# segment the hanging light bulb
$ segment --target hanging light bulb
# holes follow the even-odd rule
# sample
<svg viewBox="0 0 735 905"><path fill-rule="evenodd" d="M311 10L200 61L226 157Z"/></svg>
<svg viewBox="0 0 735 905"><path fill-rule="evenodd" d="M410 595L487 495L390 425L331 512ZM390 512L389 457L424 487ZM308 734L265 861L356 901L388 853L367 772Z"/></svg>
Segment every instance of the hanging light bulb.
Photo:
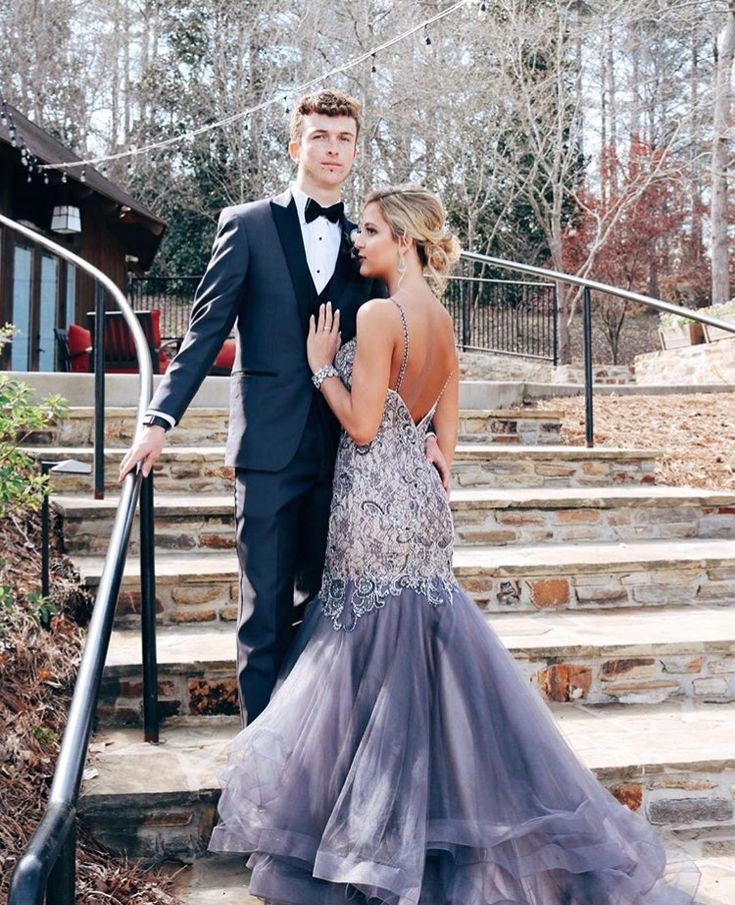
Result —
<svg viewBox="0 0 735 905"><path fill-rule="evenodd" d="M62 171L61 181L63 185L67 183L67 175L66 171Z"/></svg>
<svg viewBox="0 0 735 905"><path fill-rule="evenodd" d="M86 183L86 167L83 167L81 171L80 178L81 183Z"/></svg>
<svg viewBox="0 0 735 905"><path fill-rule="evenodd" d="M430 36L428 32L428 28L425 24L424 28L425 30L425 43L428 47L432 45L432 41Z"/></svg>
<svg viewBox="0 0 735 905"><path fill-rule="evenodd" d="M371 73L374 74L377 72L376 65L376 54L372 52L371 67Z"/></svg>
<svg viewBox="0 0 735 905"><path fill-rule="evenodd" d="M487 15L487 5L485 0L481 0L478 11L478 18L483 21Z"/></svg>

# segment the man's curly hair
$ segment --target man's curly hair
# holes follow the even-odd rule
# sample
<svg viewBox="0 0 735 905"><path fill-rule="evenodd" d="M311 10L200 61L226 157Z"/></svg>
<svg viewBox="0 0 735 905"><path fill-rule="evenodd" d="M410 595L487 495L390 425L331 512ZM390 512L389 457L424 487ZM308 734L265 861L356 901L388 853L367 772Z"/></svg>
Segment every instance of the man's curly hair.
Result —
<svg viewBox="0 0 735 905"><path fill-rule="evenodd" d="M290 130L290 142L300 142L302 135L303 117L315 113L331 116L346 116L354 119L356 126L356 138L359 134L361 124L360 120L361 104L354 98L340 91L331 89L325 89L318 92L302 96L297 102L291 115Z"/></svg>

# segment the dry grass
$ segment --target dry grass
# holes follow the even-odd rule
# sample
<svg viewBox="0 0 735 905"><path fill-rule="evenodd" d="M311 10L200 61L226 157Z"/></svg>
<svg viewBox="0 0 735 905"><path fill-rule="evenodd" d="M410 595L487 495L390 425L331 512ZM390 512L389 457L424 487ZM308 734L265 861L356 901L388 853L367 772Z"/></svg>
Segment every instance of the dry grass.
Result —
<svg viewBox="0 0 735 905"><path fill-rule="evenodd" d="M14 865L42 817L65 724L91 603L80 588L79 579L68 559L53 550L50 604L56 615L40 610L38 598L40 569L40 534L38 516L11 514L0 521L0 767L0 797L4 817L0 823L0 899L5 902ZM77 903L91 905L174 905L178 901L167 892L172 883L159 872L148 872L98 847L81 828L77 867Z"/></svg>
<svg viewBox="0 0 735 905"><path fill-rule="evenodd" d="M666 485L735 490L735 392L730 393L645 396L596 396L594 402L595 445L662 450L663 454L656 466L657 483ZM566 444L584 444L584 397L566 397L538 401L539 408L563 411L562 438Z"/></svg>

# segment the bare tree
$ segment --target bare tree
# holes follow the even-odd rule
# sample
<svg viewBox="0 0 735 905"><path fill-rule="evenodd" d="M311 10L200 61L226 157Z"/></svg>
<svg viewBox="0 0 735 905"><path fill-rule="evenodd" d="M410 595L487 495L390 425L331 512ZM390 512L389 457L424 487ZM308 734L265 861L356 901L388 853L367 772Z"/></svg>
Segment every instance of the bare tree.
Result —
<svg viewBox="0 0 735 905"><path fill-rule="evenodd" d="M716 40L716 61L714 86L710 221L711 243L712 304L721 304L729 300L729 253L728 230L728 180L727 176L730 121L732 101L732 73L735 54L735 0L729 0L726 20Z"/></svg>

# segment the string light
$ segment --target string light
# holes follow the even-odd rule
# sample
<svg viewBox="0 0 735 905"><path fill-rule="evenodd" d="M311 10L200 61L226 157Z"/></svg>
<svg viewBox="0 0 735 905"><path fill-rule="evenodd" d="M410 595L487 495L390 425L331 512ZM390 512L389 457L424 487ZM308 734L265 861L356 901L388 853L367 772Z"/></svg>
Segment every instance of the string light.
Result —
<svg viewBox="0 0 735 905"><path fill-rule="evenodd" d="M43 169L77 168L149 153L181 143L184 137L195 137L244 119L275 104L280 103L288 97L279 93L254 106L215 122L191 131L186 136L180 135L154 143L109 155L95 157L73 162L55 162L42 165ZM459 0L451 6L377 46L363 53L342 65L335 67L322 75L290 88L289 94L302 94L316 87L328 79L348 71L363 62L375 57L375 54L391 47L430 25L443 19L476 0Z"/></svg>
<svg viewBox="0 0 735 905"><path fill-rule="evenodd" d="M425 43L428 47L432 45L432 41L430 36L428 32L428 29L425 25Z"/></svg>
<svg viewBox="0 0 735 905"><path fill-rule="evenodd" d="M374 74L377 72L376 65L376 58L375 53L372 54L371 65L371 73Z"/></svg>

